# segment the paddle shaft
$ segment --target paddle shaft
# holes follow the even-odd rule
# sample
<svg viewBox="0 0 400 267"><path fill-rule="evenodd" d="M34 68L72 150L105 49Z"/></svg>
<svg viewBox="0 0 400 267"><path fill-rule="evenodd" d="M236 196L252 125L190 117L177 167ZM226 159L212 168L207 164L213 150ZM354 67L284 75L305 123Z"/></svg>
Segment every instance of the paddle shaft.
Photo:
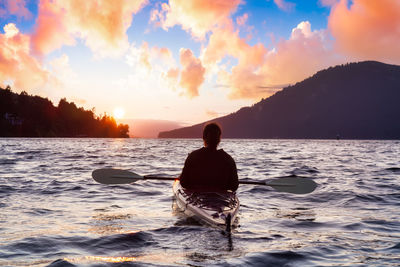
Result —
<svg viewBox="0 0 400 267"><path fill-rule="evenodd" d="M139 180L168 180L173 181L178 179L176 178L170 177L166 177L150 176L144 176ZM113 175L110 177L115 178L132 178L132 176L130 175Z"/></svg>
<svg viewBox="0 0 400 267"><path fill-rule="evenodd" d="M251 181L247 181L239 180L239 184L259 185L276 186L295 186L291 184L267 183L265 182ZM168 177L150 176L143 176L143 180L166 180L170 181L179 180L178 178ZM121 175L113 175L113 177L118 178L128 178L131 176Z"/></svg>

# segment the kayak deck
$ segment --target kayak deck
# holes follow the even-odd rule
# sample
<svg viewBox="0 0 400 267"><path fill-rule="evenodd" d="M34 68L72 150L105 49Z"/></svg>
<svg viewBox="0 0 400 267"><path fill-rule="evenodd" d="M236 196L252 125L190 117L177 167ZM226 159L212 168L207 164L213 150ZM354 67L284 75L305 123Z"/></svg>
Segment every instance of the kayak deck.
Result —
<svg viewBox="0 0 400 267"><path fill-rule="evenodd" d="M235 193L230 191L222 192L195 192L183 189L178 180L176 180L173 185L173 191L178 206L187 216L192 217L198 221L217 226L225 226L227 230L229 230L237 215L240 203Z"/></svg>

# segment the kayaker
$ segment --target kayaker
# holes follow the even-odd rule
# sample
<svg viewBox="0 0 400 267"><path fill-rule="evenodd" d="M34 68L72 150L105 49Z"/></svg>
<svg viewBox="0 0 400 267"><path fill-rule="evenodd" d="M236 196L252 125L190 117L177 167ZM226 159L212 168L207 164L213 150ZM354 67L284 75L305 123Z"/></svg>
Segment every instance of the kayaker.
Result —
<svg viewBox="0 0 400 267"><path fill-rule="evenodd" d="M222 149L217 149L221 139L221 129L217 123L209 123L204 127L203 134L204 147L191 152L186 159L180 178L181 185L186 189L196 191L225 191L227 190L236 191L238 187L238 178L236 164L232 157Z"/></svg>

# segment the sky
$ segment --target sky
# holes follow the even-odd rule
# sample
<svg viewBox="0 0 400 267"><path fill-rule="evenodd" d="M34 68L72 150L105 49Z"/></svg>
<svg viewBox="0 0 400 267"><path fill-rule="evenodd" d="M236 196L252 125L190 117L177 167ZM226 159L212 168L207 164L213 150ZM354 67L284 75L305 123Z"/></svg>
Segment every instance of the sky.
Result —
<svg viewBox="0 0 400 267"><path fill-rule="evenodd" d="M309 77L319 70L343 63L371 60L400 65L400 0L220 0L172 0L166 1L138 0L0 0L0 87L10 86L14 92L26 91L30 94L49 98L55 105L64 97L87 109L95 108L96 115L107 113L121 119L145 119L173 121L188 125L198 123L235 112L242 107L251 105L285 87Z"/></svg>

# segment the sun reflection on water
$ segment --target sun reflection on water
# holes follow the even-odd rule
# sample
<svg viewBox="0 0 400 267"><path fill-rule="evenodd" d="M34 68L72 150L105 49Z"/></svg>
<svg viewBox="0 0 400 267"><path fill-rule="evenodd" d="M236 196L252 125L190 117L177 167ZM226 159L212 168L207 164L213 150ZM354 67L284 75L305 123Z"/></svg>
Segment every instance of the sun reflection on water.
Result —
<svg viewBox="0 0 400 267"><path fill-rule="evenodd" d="M73 263L81 263L98 262L115 263L130 262L137 261L137 258L135 257L127 257L121 256L117 257L107 256L84 256L86 257L78 258L64 258L65 261Z"/></svg>
<svg viewBox="0 0 400 267"><path fill-rule="evenodd" d="M70 263L79 264L87 264L99 262L106 263L120 263L135 262L150 263L155 264L153 263L174 264L184 260L185 256L183 253L166 253L160 251L160 253L155 253L143 255L135 256L101 256L97 255L89 256L85 256L73 258L64 258L63 260Z"/></svg>

